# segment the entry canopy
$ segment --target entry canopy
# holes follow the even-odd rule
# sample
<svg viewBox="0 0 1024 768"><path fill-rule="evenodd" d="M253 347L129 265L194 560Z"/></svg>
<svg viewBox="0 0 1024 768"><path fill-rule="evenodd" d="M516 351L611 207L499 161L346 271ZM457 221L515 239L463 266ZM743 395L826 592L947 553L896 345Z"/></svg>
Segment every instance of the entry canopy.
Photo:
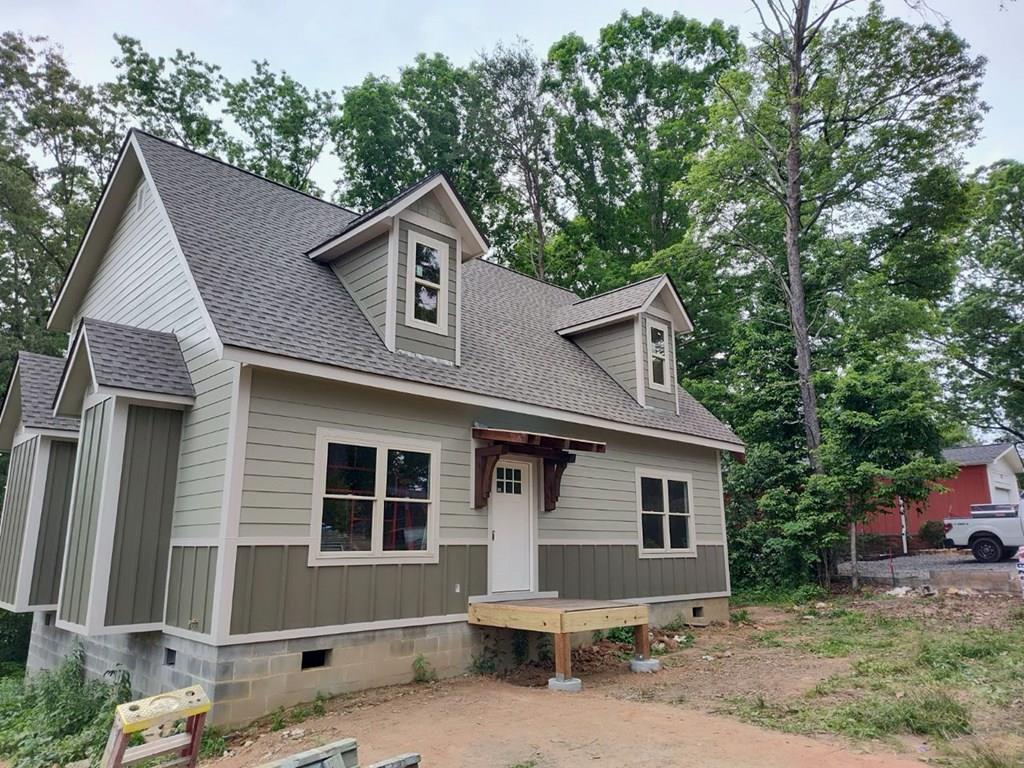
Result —
<svg viewBox="0 0 1024 768"><path fill-rule="evenodd" d="M561 479L567 465L575 462L575 455L569 451L601 453L606 451L606 443L520 430L506 430L475 426L471 432L475 439L486 441L488 445L475 449L474 493L474 507L479 508L486 505L491 491L491 482L495 466L501 457L508 454L516 454L538 457L543 463L544 511L549 512L556 508L560 492Z"/></svg>

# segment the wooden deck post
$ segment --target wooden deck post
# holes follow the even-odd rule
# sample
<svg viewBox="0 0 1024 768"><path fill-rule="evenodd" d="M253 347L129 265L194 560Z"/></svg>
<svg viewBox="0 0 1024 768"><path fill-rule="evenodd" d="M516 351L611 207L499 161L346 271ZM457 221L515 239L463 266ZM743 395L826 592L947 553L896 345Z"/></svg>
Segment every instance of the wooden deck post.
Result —
<svg viewBox="0 0 1024 768"><path fill-rule="evenodd" d="M639 624L634 626L634 638L635 654L638 659L647 660L650 656L649 624Z"/></svg>
<svg viewBox="0 0 1024 768"><path fill-rule="evenodd" d="M571 649L570 634L566 633L554 633L555 678L560 681L567 680L572 678L571 660Z"/></svg>

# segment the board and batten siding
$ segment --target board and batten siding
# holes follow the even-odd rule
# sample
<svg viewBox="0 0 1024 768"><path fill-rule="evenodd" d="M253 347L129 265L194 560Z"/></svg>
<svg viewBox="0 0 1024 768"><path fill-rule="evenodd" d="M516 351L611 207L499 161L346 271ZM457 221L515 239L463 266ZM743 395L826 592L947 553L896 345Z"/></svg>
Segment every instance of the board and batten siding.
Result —
<svg viewBox="0 0 1024 768"><path fill-rule="evenodd" d="M458 311L457 302L457 248L453 239L403 220L399 220L398 267L396 313L396 349L431 357L455 363L456 328ZM410 230L448 244L447 291L448 317L448 332L446 336L406 325L407 278L410 261L408 246Z"/></svg>
<svg viewBox="0 0 1024 768"><path fill-rule="evenodd" d="M631 318L622 322L578 334L571 338L579 346L621 386L635 399L638 397L637 384L636 337L635 320Z"/></svg>
<svg viewBox="0 0 1024 768"><path fill-rule="evenodd" d="M113 400L107 399L85 410L82 417L75 471L75 482L69 519L69 529L63 571L63 583L57 615L62 621L85 626L87 616L97 527L99 519L102 479L104 474L113 407Z"/></svg>
<svg viewBox="0 0 1024 768"><path fill-rule="evenodd" d="M178 410L130 405L128 409L105 615L105 626L120 626L157 623L163 620L175 485L182 426L182 412Z"/></svg>
<svg viewBox="0 0 1024 768"><path fill-rule="evenodd" d="M33 606L54 606L58 601L60 580L71 500L77 444L68 440L50 440L49 445L49 457L42 503L39 532L36 544L32 581L29 594L29 604Z"/></svg>
<svg viewBox="0 0 1024 768"><path fill-rule="evenodd" d="M330 266L383 339L387 315L388 236L386 234L367 242L333 262Z"/></svg>
<svg viewBox="0 0 1024 768"><path fill-rule="evenodd" d="M316 429L325 427L441 442L440 541L485 540L488 523L486 509L472 509L470 491L471 429L475 422L499 429L520 429L608 442L604 454L580 452L564 473L557 509L539 515L539 536L543 542L556 543L557 539L615 543L638 541L636 467L645 467L692 474L695 531L698 544L725 544L725 533L717 453L714 449L631 435L502 411L497 411L262 370L253 371L240 522L241 537L309 537Z"/></svg>
<svg viewBox="0 0 1024 768"><path fill-rule="evenodd" d="M237 551L230 631L234 635L390 620L464 614L468 608L468 596L485 593L487 585L487 545L441 545L438 564L400 564L309 567L307 546L240 546Z"/></svg>
<svg viewBox="0 0 1024 768"><path fill-rule="evenodd" d="M40 438L32 437L13 447L10 458L2 511L0 518L0 601L13 605L16 601L19 576L29 509L32 482Z"/></svg>
<svg viewBox="0 0 1024 768"><path fill-rule="evenodd" d="M147 181L141 180L117 226L75 318L72 331L83 316L163 332L172 332L177 336L196 391L195 405L188 410L184 420L174 508L173 535L177 538L216 538L220 521L232 392L238 372L236 364L219 360L201 308L201 300L186 273L183 261L175 248L173 234Z"/></svg>
<svg viewBox="0 0 1024 768"><path fill-rule="evenodd" d="M617 545L544 545L540 547L539 568L539 588L543 591L556 590L560 597L574 599L627 599L666 596L722 593L728 590L725 547L698 545L698 555L694 558L639 558L637 546Z"/></svg>
<svg viewBox="0 0 1024 768"><path fill-rule="evenodd" d="M171 553L165 619L167 625L205 634L210 633L218 549L214 546L174 546Z"/></svg>

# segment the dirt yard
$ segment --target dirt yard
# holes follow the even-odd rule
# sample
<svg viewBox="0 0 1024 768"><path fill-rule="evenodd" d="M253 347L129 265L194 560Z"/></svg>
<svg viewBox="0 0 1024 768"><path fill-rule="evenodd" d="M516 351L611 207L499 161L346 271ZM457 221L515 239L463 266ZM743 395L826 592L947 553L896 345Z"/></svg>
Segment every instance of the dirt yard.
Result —
<svg viewBox="0 0 1024 768"><path fill-rule="evenodd" d="M576 670L584 680L583 694L555 694L542 687L548 672L532 666L504 679L477 677L384 689L330 700L322 717L307 717L308 708L293 716L230 736L227 756L206 764L218 768L252 766L343 737L358 738L362 764L407 751L421 752L426 766L487 766L491 768L540 768L602 764L616 765L771 766L920 766L924 763L962 768L1005 768L1024 765L1024 610L1018 597L943 595L935 596L841 598L807 606L737 609L730 626L673 629L654 638L668 641L662 673L632 676L618 654L627 650L608 639L575 653Z"/></svg>

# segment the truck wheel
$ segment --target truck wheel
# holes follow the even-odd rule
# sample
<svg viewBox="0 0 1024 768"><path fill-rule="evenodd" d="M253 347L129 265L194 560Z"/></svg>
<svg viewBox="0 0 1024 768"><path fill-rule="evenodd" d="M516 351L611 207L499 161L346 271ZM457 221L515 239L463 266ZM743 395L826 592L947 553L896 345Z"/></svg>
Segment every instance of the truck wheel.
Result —
<svg viewBox="0 0 1024 768"><path fill-rule="evenodd" d="M977 561L984 563L995 563L999 561L1003 554L1003 548L1001 543L993 537L987 536L983 536L978 538L971 543L971 550L974 557Z"/></svg>

